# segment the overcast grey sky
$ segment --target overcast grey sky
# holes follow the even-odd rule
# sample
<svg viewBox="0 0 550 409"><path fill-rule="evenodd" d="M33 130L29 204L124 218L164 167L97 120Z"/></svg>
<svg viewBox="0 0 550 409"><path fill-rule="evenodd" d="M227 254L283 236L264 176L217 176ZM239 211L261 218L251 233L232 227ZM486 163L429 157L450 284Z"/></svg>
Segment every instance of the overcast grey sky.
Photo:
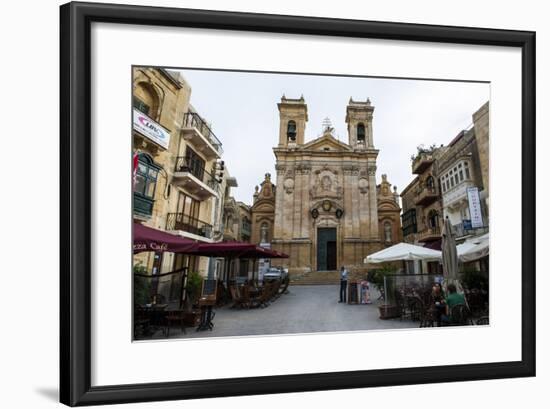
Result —
<svg viewBox="0 0 550 409"><path fill-rule="evenodd" d="M225 162L231 175L237 177L238 187L231 190L236 199L251 205L255 186L261 182L266 172L272 173L272 180L276 183L275 160L272 148L278 144L279 120L277 105L283 94L290 98L299 98L302 94L308 107L309 120L306 126L306 142L321 135L323 118L329 117L339 139L347 143L347 130L345 121L346 107L350 98L363 101L369 98L375 107L373 119L373 134L375 147L380 150L377 163L377 184L381 181L381 174L387 174L389 182L397 186L400 193L412 179L410 156L415 153L417 145L447 144L462 130L470 126L473 113L484 103L489 100L490 86L485 83L475 83L375 78L363 78L192 70L180 70L192 88L191 103L195 108L212 126L213 131L223 144Z"/></svg>

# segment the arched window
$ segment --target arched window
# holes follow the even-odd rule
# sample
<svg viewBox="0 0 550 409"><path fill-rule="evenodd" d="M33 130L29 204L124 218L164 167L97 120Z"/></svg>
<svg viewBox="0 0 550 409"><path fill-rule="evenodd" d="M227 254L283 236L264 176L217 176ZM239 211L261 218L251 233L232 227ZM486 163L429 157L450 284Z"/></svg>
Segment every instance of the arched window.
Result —
<svg viewBox="0 0 550 409"><path fill-rule="evenodd" d="M392 242L392 227L390 222L388 221L387 220L384 224L384 233L385 241L388 242Z"/></svg>
<svg viewBox="0 0 550 409"><path fill-rule="evenodd" d="M296 122L292 120L290 120L287 125L287 140L290 142L295 142L296 140Z"/></svg>
<svg viewBox="0 0 550 409"><path fill-rule="evenodd" d="M357 141L360 142L365 142L365 127L363 123L359 123L357 126Z"/></svg>
<svg viewBox="0 0 550 409"><path fill-rule="evenodd" d="M134 89L133 98L133 104L134 108L142 112L154 120L156 119L158 113L159 103L159 98L153 87L149 84L145 82L139 82Z"/></svg>
<svg viewBox="0 0 550 409"><path fill-rule="evenodd" d="M428 227L432 229L435 229L439 227L439 216L437 211L432 209L429 213L428 216Z"/></svg>
<svg viewBox="0 0 550 409"><path fill-rule="evenodd" d="M147 198L152 199L154 198L156 188L156 184L160 168L149 155L141 153L138 157L138 162L135 179L134 192L138 193Z"/></svg>
<svg viewBox="0 0 550 409"><path fill-rule="evenodd" d="M263 243L267 243L268 241L268 231L269 227L267 222L263 222L261 225L260 230L260 242Z"/></svg>
<svg viewBox="0 0 550 409"><path fill-rule="evenodd" d="M435 183L434 178L430 175L426 180L426 185L427 189L431 192L434 192L435 190Z"/></svg>

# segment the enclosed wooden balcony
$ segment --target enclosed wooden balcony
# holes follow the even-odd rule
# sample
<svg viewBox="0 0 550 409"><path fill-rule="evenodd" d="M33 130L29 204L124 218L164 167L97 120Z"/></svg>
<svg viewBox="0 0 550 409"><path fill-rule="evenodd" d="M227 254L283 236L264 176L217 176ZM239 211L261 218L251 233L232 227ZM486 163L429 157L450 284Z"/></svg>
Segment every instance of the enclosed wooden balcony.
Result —
<svg viewBox="0 0 550 409"><path fill-rule="evenodd" d="M429 168L434 161L432 153L426 152L420 152L415 158L412 163L412 174L422 174L425 170Z"/></svg>

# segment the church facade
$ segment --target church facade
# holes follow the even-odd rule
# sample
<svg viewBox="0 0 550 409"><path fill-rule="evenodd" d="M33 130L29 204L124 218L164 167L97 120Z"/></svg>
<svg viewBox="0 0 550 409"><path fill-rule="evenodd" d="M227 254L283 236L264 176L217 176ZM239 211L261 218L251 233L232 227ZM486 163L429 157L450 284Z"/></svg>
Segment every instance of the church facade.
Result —
<svg viewBox="0 0 550 409"><path fill-rule="evenodd" d="M401 240L399 196L383 174L382 184L376 185L376 175L378 150L374 146L372 126L374 108L370 101L349 101L346 110L346 120L348 131L348 143L337 140L331 126L326 126L321 136L305 143L305 130L308 119L308 109L304 99L290 99L283 96L278 106L280 117L279 144L273 148L276 160L276 182L273 186L270 180L266 180L262 187L268 186L267 192L256 192L258 205L264 195L274 204L272 216L264 212L255 224L254 205L252 210L253 242L258 240L263 222L264 230L268 225L268 233L272 248L288 254L290 258L272 262L288 267L290 273L302 273L337 270L343 265L351 271L365 271L363 260L365 256ZM261 206L269 212L268 206Z"/></svg>

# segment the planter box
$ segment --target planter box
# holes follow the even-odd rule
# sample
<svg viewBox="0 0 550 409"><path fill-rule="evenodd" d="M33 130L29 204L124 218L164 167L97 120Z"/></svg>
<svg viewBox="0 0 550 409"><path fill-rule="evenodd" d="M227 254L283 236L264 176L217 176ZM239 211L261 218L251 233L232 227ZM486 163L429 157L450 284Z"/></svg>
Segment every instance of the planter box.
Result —
<svg viewBox="0 0 550 409"><path fill-rule="evenodd" d="M380 319L387 319L396 318L400 316L399 312L399 308L395 305L382 305L378 307L379 309Z"/></svg>
<svg viewBox="0 0 550 409"><path fill-rule="evenodd" d="M188 312L184 313L184 321L185 325L191 327L195 327L199 325L200 321L200 312L198 311L191 311L193 312Z"/></svg>

